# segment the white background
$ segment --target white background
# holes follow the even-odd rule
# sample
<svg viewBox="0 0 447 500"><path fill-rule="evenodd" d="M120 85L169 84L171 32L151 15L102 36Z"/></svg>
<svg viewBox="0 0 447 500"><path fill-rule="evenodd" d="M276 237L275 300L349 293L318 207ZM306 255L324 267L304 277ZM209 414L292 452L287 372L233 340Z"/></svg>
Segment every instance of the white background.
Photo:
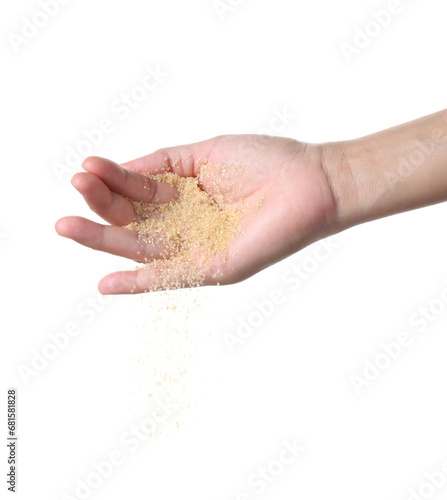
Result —
<svg viewBox="0 0 447 500"><path fill-rule="evenodd" d="M2 377L0 435L3 440L1 494L6 493L6 389L14 386L18 391L18 492L15 498L54 499L75 498L75 485L93 472L92 462L105 460L113 449L125 453L125 461L87 497L98 499L193 498L197 499L278 498L405 499L447 460L446 395L447 312L441 311L421 334L408 319L441 297L447 286L445 204L359 226L336 236L337 250L293 292L281 279L285 271L312 255L316 245L241 284L199 293L206 313L197 334L215 333L196 358L208 390L197 390L197 410L178 431L165 438L149 439L134 452L120 444L120 437L134 423L132 361L135 350L136 321L152 320L151 298L116 297L88 323L76 311L90 297L95 298L98 279L112 269L131 269L134 263L88 250L55 235L54 222L63 215L90 215L80 196L70 185L71 172L59 179L52 166L65 160L67 147L77 147L83 131L96 128L105 116L113 119L115 128L91 152L122 163L163 147L201 140L223 133L252 133L268 127L277 110L286 109L296 117L276 133L312 142L355 138L443 109L446 101L446 10L444 0L402 1L401 12L393 15L389 25L348 63L339 44L353 43L356 27L362 28L373 19L371 12L387 7L386 1L320 0L309 2L242 0L220 15L212 0L179 1L71 1L15 51L11 39L42 7L34 0L1 3L1 132L2 142L0 246L2 323L1 350ZM366 359L371 360L402 331L408 331L414 342L359 395L350 380L353 374L362 375ZM265 299L278 287L287 299L231 354L222 334L235 333L240 321L256 310L253 301ZM51 333L62 331L73 320L81 326L81 334L27 382L18 372L19 365L31 366L33 352L43 350ZM250 476L279 458L284 440L294 440L307 449L260 493L248 483ZM125 119L111 109L112 103L141 83L148 65L169 74ZM443 487L421 490L431 498L445 498L447 481Z"/></svg>

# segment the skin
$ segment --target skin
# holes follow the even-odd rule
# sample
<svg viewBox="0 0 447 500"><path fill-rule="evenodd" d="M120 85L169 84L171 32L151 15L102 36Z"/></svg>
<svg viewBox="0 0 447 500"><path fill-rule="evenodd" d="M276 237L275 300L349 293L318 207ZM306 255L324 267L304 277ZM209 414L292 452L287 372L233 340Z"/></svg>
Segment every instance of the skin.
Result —
<svg viewBox="0 0 447 500"><path fill-rule="evenodd" d="M132 203L126 198L153 203L164 203L176 198L176 188L147 179L141 173L157 174L168 170L183 176L197 176L205 160L224 165L241 165L242 176L235 170L229 183L219 181L212 175L201 178L200 187L213 196L216 182L228 206L240 207L243 202L250 207L241 222L242 232L232 240L225 262L220 259L210 262L204 270L206 285L234 283L245 279L274 263L298 251L313 242L358 224L396 213L447 200L447 112L441 112L373 135L352 141L322 144L308 144L291 139L254 135L228 135L189 145L164 149L121 165L103 158L89 157L83 163L84 172L75 174L71 183L83 196L90 208L109 224L103 225L78 217L65 217L56 222L56 232L86 246L141 262L145 259L160 258L164 248L163 241L149 245L138 239L136 233L121 227L141 218L135 214ZM160 276L155 269L143 269L113 273L104 277L99 284L99 291L104 294L142 293L160 283ZM262 201L260 208L255 210L256 204Z"/></svg>

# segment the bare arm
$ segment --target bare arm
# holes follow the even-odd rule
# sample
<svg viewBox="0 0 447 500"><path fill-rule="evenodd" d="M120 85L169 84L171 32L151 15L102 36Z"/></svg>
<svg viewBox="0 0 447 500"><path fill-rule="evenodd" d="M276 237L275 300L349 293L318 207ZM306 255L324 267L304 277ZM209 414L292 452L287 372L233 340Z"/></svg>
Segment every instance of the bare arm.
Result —
<svg viewBox="0 0 447 500"><path fill-rule="evenodd" d="M351 141L323 145L323 165L327 174L337 206L335 224L338 230L371 220L441 202L447 201L447 111L442 111L375 134Z"/></svg>

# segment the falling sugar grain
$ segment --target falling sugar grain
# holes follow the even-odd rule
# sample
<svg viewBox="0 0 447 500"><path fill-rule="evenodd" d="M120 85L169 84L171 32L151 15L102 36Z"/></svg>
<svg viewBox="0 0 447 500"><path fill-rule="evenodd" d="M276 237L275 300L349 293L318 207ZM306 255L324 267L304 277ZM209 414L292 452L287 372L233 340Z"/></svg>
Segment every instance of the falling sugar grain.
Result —
<svg viewBox="0 0 447 500"><path fill-rule="evenodd" d="M134 387L131 400L131 405L138 422L145 416L150 415L144 432L153 438L169 436L180 427L191 421L198 404L203 398L205 389L213 377L204 362L212 335L212 331L216 318L210 306L210 298L205 288L188 289L165 291L139 297L133 304L133 315L135 319L133 369Z"/></svg>

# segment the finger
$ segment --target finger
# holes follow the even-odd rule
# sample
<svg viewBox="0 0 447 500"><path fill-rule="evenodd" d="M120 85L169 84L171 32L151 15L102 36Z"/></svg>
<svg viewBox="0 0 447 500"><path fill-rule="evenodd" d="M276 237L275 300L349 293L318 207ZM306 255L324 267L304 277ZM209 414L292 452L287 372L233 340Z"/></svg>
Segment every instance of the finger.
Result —
<svg viewBox="0 0 447 500"><path fill-rule="evenodd" d="M127 170L128 170L140 173L147 173L154 175L171 171L174 171L172 165L176 163L171 157L167 149L163 150L160 150L148 155L126 162L120 165ZM174 173L179 173L178 171Z"/></svg>
<svg viewBox="0 0 447 500"><path fill-rule="evenodd" d="M135 221L139 221L143 218L136 214L132 203L121 195L109 189L100 178L89 173L76 173L71 180L72 184L83 196L91 210L112 225L123 226Z"/></svg>
<svg viewBox="0 0 447 500"><path fill-rule="evenodd" d="M56 226L56 230L59 235L69 238L83 245L93 249L124 257L135 260L139 262L144 262L172 255L172 249L168 250L168 246L164 244L162 239L156 235L150 239L140 239L138 233L121 227L109 226L102 225L80 217L65 217L57 221Z"/></svg>
<svg viewBox="0 0 447 500"><path fill-rule="evenodd" d="M149 179L141 174L124 169L116 163L106 159L98 157L90 157L83 161L83 168L88 172L97 176L107 185L110 190L128 197L133 200L151 203L166 203L172 201L177 195L177 188L166 183L162 183Z"/></svg>
<svg viewBox="0 0 447 500"><path fill-rule="evenodd" d="M108 275L101 279L99 283L98 288L101 294L118 294L141 293L147 292L198 286L212 284L208 279L202 278L195 273L192 275L185 271L181 272L173 268L170 270L165 267L161 268L153 267L146 267L133 271L125 271L115 272Z"/></svg>
<svg viewBox="0 0 447 500"><path fill-rule="evenodd" d="M156 174L170 171L184 177L195 177L197 174L197 169L200 163L205 160L211 148L211 141L204 141L201 143L191 144L168 148L161 149L153 153L130 161L122 164L124 168L135 172Z"/></svg>

